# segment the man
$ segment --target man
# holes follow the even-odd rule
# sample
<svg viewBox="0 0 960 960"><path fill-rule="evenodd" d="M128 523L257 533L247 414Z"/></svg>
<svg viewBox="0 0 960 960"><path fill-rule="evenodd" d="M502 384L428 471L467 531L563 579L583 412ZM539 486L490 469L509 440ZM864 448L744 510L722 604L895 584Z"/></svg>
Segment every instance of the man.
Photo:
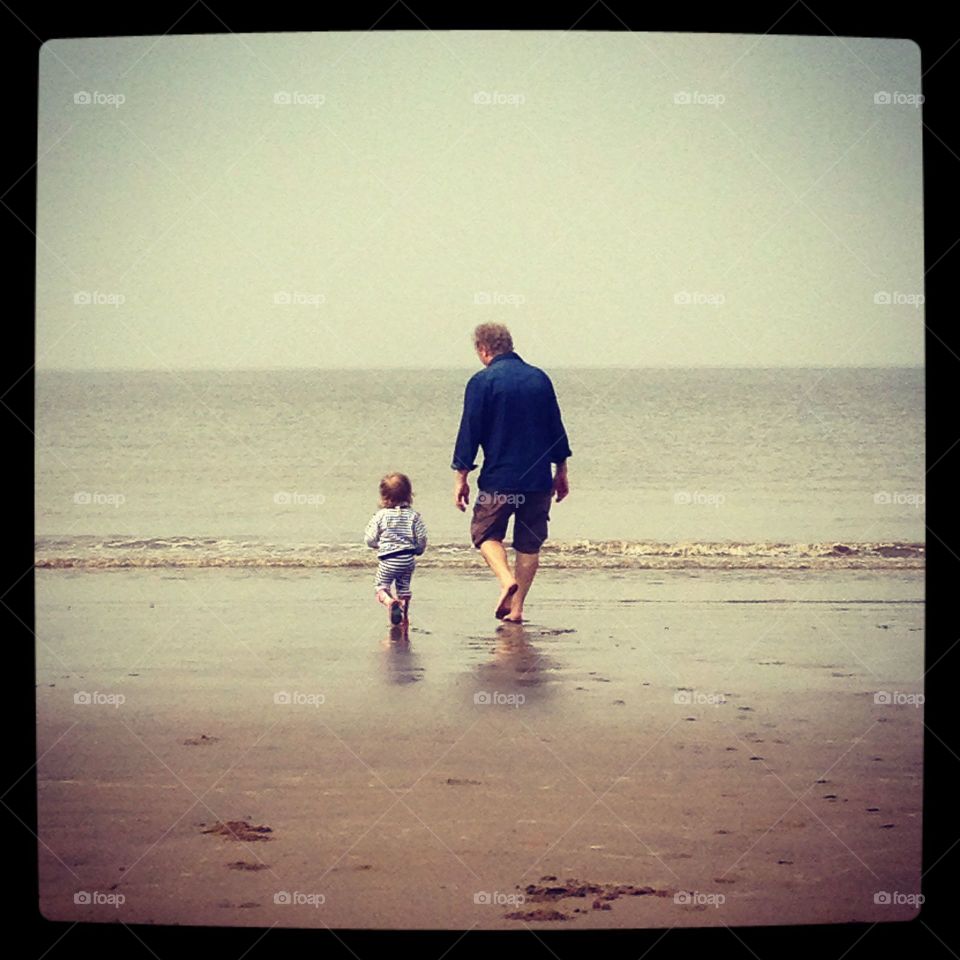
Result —
<svg viewBox="0 0 960 960"><path fill-rule="evenodd" d="M474 333L475 350L484 367L466 383L463 412L453 457L455 505L464 512L469 501L468 473L478 465L474 462L479 446L484 456L471 525L471 538L500 582L501 591L494 614L506 622L522 622L524 601L538 569L540 548L546 537L552 495L559 503L569 492L566 461L571 454L553 386L547 374L522 360L513 350L512 338L505 325L479 324ZM514 514L513 545L516 552L515 570L511 570L503 544L510 516ZM550 463L556 464L555 475L551 475Z"/></svg>

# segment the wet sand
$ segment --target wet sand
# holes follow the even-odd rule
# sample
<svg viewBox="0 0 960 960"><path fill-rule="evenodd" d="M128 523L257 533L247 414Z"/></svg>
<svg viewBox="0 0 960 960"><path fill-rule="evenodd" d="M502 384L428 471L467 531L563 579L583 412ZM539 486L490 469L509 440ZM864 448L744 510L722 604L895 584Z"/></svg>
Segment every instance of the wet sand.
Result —
<svg viewBox="0 0 960 960"><path fill-rule="evenodd" d="M488 575L430 569L417 576L409 637L391 630L369 587L369 570L37 571L38 755L41 912L52 920L341 928L560 929L819 923L908 919L917 913L921 843L923 571L544 571L529 601L526 626L500 626L491 614L498 593Z"/></svg>

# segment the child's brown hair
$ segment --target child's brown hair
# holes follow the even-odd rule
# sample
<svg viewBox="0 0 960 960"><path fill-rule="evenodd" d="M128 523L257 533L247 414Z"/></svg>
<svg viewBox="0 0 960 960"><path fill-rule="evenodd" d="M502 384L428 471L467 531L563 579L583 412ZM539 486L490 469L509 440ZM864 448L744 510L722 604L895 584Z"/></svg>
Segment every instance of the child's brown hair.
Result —
<svg viewBox="0 0 960 960"><path fill-rule="evenodd" d="M384 476L380 482L379 487L381 506L385 507L410 506L413 499L413 493L410 479L403 473L391 473Z"/></svg>

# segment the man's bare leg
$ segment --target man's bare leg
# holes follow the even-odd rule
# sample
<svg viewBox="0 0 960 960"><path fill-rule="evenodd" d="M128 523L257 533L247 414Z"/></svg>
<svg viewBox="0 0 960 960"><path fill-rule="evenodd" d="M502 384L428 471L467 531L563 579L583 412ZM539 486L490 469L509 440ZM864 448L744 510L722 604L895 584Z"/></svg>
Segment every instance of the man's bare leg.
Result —
<svg viewBox="0 0 960 960"><path fill-rule="evenodd" d="M497 618L502 618L510 612L511 608L510 604L511 598L519 589L518 581L510 569L505 550L501 541L495 540L485 540L480 545L480 551L492 571L497 577L500 582L502 589L495 612Z"/></svg>
<svg viewBox="0 0 960 960"><path fill-rule="evenodd" d="M509 614L504 618L505 622L520 622L523 618L523 606L525 598L535 578L539 563L539 553L524 553L516 551L515 569L518 588L513 595Z"/></svg>

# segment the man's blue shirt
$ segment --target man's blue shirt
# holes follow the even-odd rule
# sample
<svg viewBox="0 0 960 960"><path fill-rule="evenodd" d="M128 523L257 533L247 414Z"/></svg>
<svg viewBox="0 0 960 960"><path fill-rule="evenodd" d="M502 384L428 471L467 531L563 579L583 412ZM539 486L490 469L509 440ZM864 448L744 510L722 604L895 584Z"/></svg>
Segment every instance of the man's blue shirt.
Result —
<svg viewBox="0 0 960 960"><path fill-rule="evenodd" d="M551 464L565 460L571 453L552 383L545 372L523 361L516 353L511 351L494 357L490 364L472 376L466 385L463 411L452 464L453 469L474 469L478 446L483 448L484 461L478 480L478 488L489 491L547 491L553 487Z"/></svg>

